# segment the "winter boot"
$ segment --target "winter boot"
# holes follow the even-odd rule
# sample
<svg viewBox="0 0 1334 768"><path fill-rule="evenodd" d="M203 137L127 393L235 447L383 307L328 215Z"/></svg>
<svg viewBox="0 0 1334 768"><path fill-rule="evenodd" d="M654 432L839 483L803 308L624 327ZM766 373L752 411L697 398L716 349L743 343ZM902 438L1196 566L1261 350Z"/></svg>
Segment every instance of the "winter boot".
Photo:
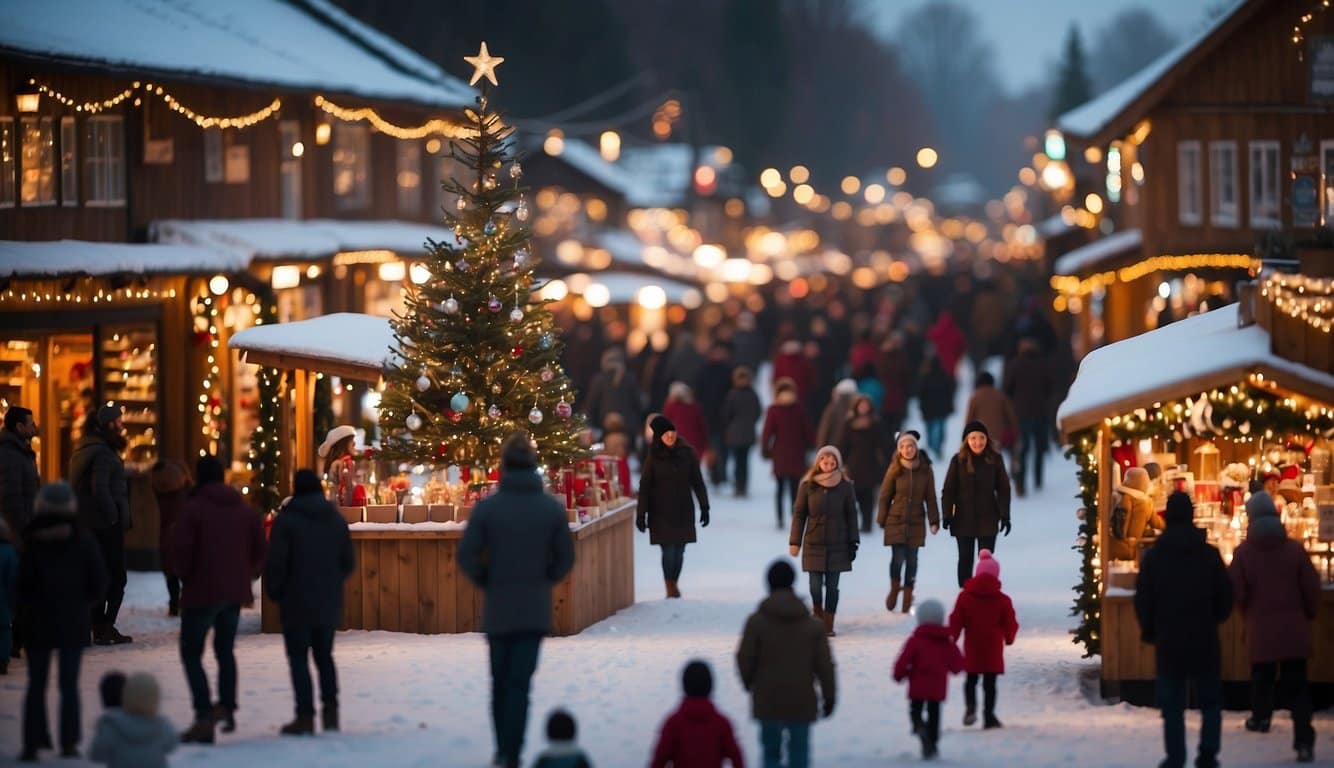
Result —
<svg viewBox="0 0 1334 768"><path fill-rule="evenodd" d="M1313 746L1309 745L1305 745L1297 748L1296 750L1297 754L1296 761L1299 763L1312 763L1314 760Z"/></svg>
<svg viewBox="0 0 1334 768"><path fill-rule="evenodd" d="M1267 733L1270 729L1270 719L1261 719L1253 717L1248 717L1245 721L1245 729L1252 732Z"/></svg>
<svg viewBox="0 0 1334 768"><path fill-rule="evenodd" d="M928 760L936 758L938 754L936 743L929 737L924 727L918 730L922 747L922 758Z"/></svg>
<svg viewBox="0 0 1334 768"><path fill-rule="evenodd" d="M127 644L133 642L133 637L121 633L116 629L114 625L107 625L105 631L108 642L105 644Z"/></svg>
<svg viewBox="0 0 1334 768"><path fill-rule="evenodd" d="M680 598L681 594L679 590L677 581L667 580L665 583L666 594L667 598Z"/></svg>
<svg viewBox="0 0 1334 768"><path fill-rule="evenodd" d="M339 731L339 713L338 704L325 704L321 713L321 729L325 732L335 732Z"/></svg>
<svg viewBox="0 0 1334 768"><path fill-rule="evenodd" d="M903 599L902 612L906 614L910 613L913 603L913 585L908 585L903 588Z"/></svg>
<svg viewBox="0 0 1334 768"><path fill-rule="evenodd" d="M25 747L21 752L18 758L18 762L29 763L34 763L38 762L38 754L36 749Z"/></svg>
<svg viewBox="0 0 1334 768"><path fill-rule="evenodd" d="M235 709L227 707L219 703L214 705L213 714L213 720L220 725L220 730L224 733L233 733L236 729L235 714Z"/></svg>
<svg viewBox="0 0 1334 768"><path fill-rule="evenodd" d="M998 729L1003 727L1002 723L998 720L994 714L986 713L988 714L984 714L984 722L983 729Z"/></svg>
<svg viewBox="0 0 1334 768"><path fill-rule="evenodd" d="M71 758L76 759L81 757L80 752L76 745L72 744L62 745L60 753L62 758Z"/></svg>
<svg viewBox="0 0 1334 768"><path fill-rule="evenodd" d="M895 578L891 580L891 586L890 591L886 599L886 608L889 612L893 612L895 608L901 588L901 583L899 579Z"/></svg>
<svg viewBox="0 0 1334 768"><path fill-rule="evenodd" d="M293 721L281 727L280 732L283 735L311 735L315 733L314 719L313 715L297 715Z"/></svg>
<svg viewBox="0 0 1334 768"><path fill-rule="evenodd" d="M213 716L196 718L190 728L181 734L180 739L181 743L211 744L215 743L215 721Z"/></svg>
<svg viewBox="0 0 1334 768"><path fill-rule="evenodd" d="M963 718L963 726L973 726L977 721L977 715L975 707L968 707Z"/></svg>
<svg viewBox="0 0 1334 768"><path fill-rule="evenodd" d="M171 601L169 601L168 610L168 617L179 617L179 603L174 600Z"/></svg>
<svg viewBox="0 0 1334 768"><path fill-rule="evenodd" d="M835 637L836 633L834 628L835 620L835 614L831 612L822 612L821 616L823 621L826 637Z"/></svg>
<svg viewBox="0 0 1334 768"><path fill-rule="evenodd" d="M104 624L94 624L92 630L92 644L102 646L114 644L108 632L109 626Z"/></svg>

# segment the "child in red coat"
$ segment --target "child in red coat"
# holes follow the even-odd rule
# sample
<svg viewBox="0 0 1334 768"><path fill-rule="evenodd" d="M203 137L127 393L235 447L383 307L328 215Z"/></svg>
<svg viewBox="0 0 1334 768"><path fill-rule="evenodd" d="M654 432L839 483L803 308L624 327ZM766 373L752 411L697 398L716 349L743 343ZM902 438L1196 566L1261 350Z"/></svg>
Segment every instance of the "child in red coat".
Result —
<svg viewBox="0 0 1334 768"><path fill-rule="evenodd" d="M913 732L921 739L923 758L933 759L938 752L940 705L946 698L948 676L963 671L964 660L944 623L944 609L939 601L932 599L921 602L916 609L918 626L903 647L894 667L894 680L899 683L908 678Z"/></svg>
<svg viewBox="0 0 1334 768"><path fill-rule="evenodd" d="M989 550L982 549L973 577L967 581L957 599L949 621L950 635L956 641L963 633L966 671L965 692L966 711L963 722L966 726L976 723L976 687L980 675L982 679L984 695L984 729L1000 728L1002 724L995 716L997 675L1004 673L1003 646L1013 644L1019 628L1011 599L1001 591L1000 565Z"/></svg>
<svg viewBox="0 0 1334 768"><path fill-rule="evenodd" d="M710 699L713 683L710 667L704 661L694 660L687 664L683 673L683 685L686 696L681 705L663 724L651 763L651 768L722 768L725 759L734 768L744 768L744 759L735 738L730 720L715 708Z"/></svg>

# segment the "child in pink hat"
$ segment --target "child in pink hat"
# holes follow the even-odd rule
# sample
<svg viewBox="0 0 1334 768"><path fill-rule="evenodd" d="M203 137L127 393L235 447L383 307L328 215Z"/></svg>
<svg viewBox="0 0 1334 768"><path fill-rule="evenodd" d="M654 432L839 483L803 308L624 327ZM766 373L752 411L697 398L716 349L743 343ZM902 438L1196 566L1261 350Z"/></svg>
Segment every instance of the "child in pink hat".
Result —
<svg viewBox="0 0 1334 768"><path fill-rule="evenodd" d="M1000 728L1002 724L995 715L997 676L1004 673L1004 646L1013 644L1019 627L1011 599L1001 591L1000 564L988 549L982 549L972 578L968 579L958 597L949 619L950 634L956 643L961 633L964 637L966 711L962 722L967 726L977 721L976 690L979 676L982 680L984 696L984 729Z"/></svg>

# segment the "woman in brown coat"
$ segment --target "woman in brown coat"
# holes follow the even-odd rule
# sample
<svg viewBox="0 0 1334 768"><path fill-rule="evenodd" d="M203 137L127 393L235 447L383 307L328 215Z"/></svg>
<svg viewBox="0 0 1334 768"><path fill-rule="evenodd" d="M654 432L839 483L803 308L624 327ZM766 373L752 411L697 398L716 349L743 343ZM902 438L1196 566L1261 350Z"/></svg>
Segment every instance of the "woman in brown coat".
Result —
<svg viewBox="0 0 1334 768"><path fill-rule="evenodd" d="M918 446L919 432L907 431L900 435L894 459L884 477L878 501L877 523L884 529L884 544L892 548L890 571L891 587L886 602L886 609L893 612L901 589L903 593L903 612L908 613L912 609L918 549L924 545L928 524L932 535L938 533L940 521L933 472L929 458Z"/></svg>
<svg viewBox="0 0 1334 768"><path fill-rule="evenodd" d="M845 472L839 450L833 446L824 446L817 452L815 464L808 470L798 489L792 516L789 554L794 557L804 548L802 559L803 570L809 573L813 611L824 623L827 635L834 636L834 620L838 603L840 574L851 570L859 544L856 501L853 487Z"/></svg>

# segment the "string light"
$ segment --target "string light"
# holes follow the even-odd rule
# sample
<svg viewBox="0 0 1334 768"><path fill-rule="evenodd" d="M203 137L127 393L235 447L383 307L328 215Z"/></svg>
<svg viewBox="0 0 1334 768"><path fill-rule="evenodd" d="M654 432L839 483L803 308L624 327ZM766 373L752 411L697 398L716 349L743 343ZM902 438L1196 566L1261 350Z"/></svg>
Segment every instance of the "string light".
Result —
<svg viewBox="0 0 1334 768"><path fill-rule="evenodd" d="M1324 333L1329 333L1334 326L1334 279L1313 278L1301 275L1283 275L1275 273L1269 276L1260 286L1261 296L1268 298L1275 308L1292 318L1299 319Z"/></svg>
<svg viewBox="0 0 1334 768"><path fill-rule="evenodd" d="M112 97L99 101L80 102L44 84L40 84L34 78L29 80L29 85L35 86L39 92L67 107L73 107L76 112L85 112L93 114L113 108L131 97L140 86L140 82L135 82L131 87Z"/></svg>
<svg viewBox="0 0 1334 768"><path fill-rule="evenodd" d="M431 135L440 135L450 138L466 138L478 135L476 130L444 119L432 119L421 125L408 127L397 125L386 120L370 107L352 108L343 107L330 101L321 95L317 95L314 100L315 105L326 113L345 122L368 122L380 132L395 138L412 140L421 139Z"/></svg>
<svg viewBox="0 0 1334 768"><path fill-rule="evenodd" d="M1050 285L1056 290L1068 296L1083 296L1118 282L1131 282L1156 272L1184 271L1198 269L1241 269L1254 270L1259 267L1259 261L1253 256L1246 254L1189 254L1185 255L1162 255L1149 258L1118 270L1110 270L1094 274L1082 279L1072 275L1055 275L1050 280Z"/></svg>
<svg viewBox="0 0 1334 768"><path fill-rule="evenodd" d="M201 433L207 442L207 446L200 449L200 455L217 454L222 435L223 416L222 397L218 390L220 371L217 358L218 341L218 314L217 303L212 296L205 294L194 299L197 322L204 327L196 331L207 334L206 370L203 378L199 397L198 410L201 416Z"/></svg>
<svg viewBox="0 0 1334 768"><path fill-rule="evenodd" d="M1299 60L1304 60L1304 43L1306 39L1305 29L1314 19L1315 15L1315 11L1306 11L1299 19L1298 23L1293 26L1292 41L1297 48ZM1331 4L1331 0L1321 0L1316 5L1315 10L1323 12L1329 8Z"/></svg>
<svg viewBox="0 0 1334 768"><path fill-rule="evenodd" d="M136 81L122 92L104 100L80 102L43 83L38 83L34 77L28 84L35 86L39 91L65 106L71 107L77 112L95 114L114 108L128 99L141 89L148 95L158 97L172 110L192 121L200 128L247 128L275 116L281 108L281 99L275 97L267 106L249 114L233 116L209 116L198 113L186 106L174 95L160 85ZM140 105L140 99L135 99L135 106Z"/></svg>
<svg viewBox="0 0 1334 768"><path fill-rule="evenodd" d="M38 283L30 287L17 289L9 288L0 294L0 303L106 304L139 303L174 299L177 294L175 289L159 290L143 288L135 288L109 289L99 288L94 292L81 292L70 290L43 290Z"/></svg>

